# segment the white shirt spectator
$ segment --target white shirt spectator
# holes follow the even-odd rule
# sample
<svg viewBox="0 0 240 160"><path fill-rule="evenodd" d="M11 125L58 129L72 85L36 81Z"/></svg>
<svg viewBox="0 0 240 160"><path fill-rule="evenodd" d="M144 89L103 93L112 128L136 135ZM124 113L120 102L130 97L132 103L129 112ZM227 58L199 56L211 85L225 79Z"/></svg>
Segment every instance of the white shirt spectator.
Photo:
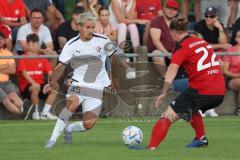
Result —
<svg viewBox="0 0 240 160"><path fill-rule="evenodd" d="M24 40L26 40L27 35L33 33L32 29L31 28L31 24L29 23L27 24L26 24L21 27L20 27L18 32L15 46L14 51L23 51L23 50L20 45L19 41ZM40 32L36 33L39 37L39 41L40 45L41 45L52 42L53 41L51 35L50 30L45 25L41 25L39 29L39 31Z"/></svg>

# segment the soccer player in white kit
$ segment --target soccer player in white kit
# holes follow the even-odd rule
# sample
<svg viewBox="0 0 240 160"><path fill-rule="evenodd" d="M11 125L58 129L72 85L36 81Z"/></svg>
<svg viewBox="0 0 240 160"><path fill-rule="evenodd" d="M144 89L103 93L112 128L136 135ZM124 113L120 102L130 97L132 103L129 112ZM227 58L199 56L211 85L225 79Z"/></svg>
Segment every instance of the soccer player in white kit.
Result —
<svg viewBox="0 0 240 160"><path fill-rule="evenodd" d="M45 148L51 148L55 145L58 138L64 130L64 139L65 143L72 144L72 137L71 133L74 131L83 132L93 127L96 121L101 110L103 92L104 88L109 86L111 83L108 76L107 72L105 68L105 63L106 57L112 55L117 49L107 50L106 46L111 42L107 37L94 33L93 32L95 25L95 18L89 13L83 13L78 17L79 31L80 32L79 36L73 38L66 43L59 57L59 63L56 67L52 75L48 86L44 88L44 92L48 92L51 88L58 90L60 85L58 81L62 75L65 69L70 66L74 70L72 78L72 82L68 90L66 97L66 105L59 115L54 129L52 135L50 139L46 144ZM72 114L82 102L83 110L83 120L68 125L68 121Z"/></svg>

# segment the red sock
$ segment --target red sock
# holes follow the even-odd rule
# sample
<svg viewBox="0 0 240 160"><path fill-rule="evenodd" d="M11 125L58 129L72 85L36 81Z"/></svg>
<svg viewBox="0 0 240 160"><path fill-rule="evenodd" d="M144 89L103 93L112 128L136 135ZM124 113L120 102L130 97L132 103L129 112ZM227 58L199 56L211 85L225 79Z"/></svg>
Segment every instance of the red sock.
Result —
<svg viewBox="0 0 240 160"><path fill-rule="evenodd" d="M196 137L197 139L201 139L205 134L204 126L202 117L199 112L197 112L193 114L192 119L190 122L190 123L192 127L195 131Z"/></svg>
<svg viewBox="0 0 240 160"><path fill-rule="evenodd" d="M149 148L153 147L157 147L164 139L168 131L171 124L170 120L166 118L160 118L154 126L153 128L150 142L148 146Z"/></svg>

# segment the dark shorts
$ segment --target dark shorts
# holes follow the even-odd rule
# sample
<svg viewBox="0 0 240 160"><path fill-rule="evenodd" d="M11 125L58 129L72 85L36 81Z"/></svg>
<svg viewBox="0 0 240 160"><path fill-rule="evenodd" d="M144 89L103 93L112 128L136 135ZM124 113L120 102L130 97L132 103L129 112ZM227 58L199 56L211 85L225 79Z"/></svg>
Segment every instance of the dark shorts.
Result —
<svg viewBox="0 0 240 160"><path fill-rule="evenodd" d="M174 111L174 112L178 114L178 116L187 121L190 121L193 113L198 112L198 110L201 110L203 113L208 110L216 107L220 105L222 102L224 98L224 96L222 95L200 95L197 90L190 88L189 87L186 91L181 94L173 101L172 101L170 105Z"/></svg>
<svg viewBox="0 0 240 160"><path fill-rule="evenodd" d="M7 82L1 83L0 86L0 103L3 102L3 101L8 95L9 94L12 92L19 93L17 88L15 84L13 84L10 80Z"/></svg>
<svg viewBox="0 0 240 160"><path fill-rule="evenodd" d="M31 95L30 91L29 90L30 85L27 85L23 91L22 93L21 91L21 95L25 98L30 99ZM48 98L47 97L47 94L45 94L43 93L43 89L45 84L41 84L40 87L39 98L44 99Z"/></svg>

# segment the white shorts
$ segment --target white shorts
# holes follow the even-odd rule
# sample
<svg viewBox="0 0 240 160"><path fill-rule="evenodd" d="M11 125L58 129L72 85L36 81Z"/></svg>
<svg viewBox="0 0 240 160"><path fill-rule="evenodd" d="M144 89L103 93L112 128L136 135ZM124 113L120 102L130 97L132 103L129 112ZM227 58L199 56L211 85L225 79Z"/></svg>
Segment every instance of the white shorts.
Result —
<svg viewBox="0 0 240 160"><path fill-rule="evenodd" d="M78 105L82 104L82 112L84 113L90 111L88 112L93 112L94 114L98 116L100 113L102 108L102 93L94 91L87 89L87 92L86 89L79 88L71 89L72 86L71 85L68 91L68 95L67 93L66 97L71 97L69 96L73 95L77 96L79 100L79 104ZM81 93L76 92L79 90L81 90ZM96 93L101 95L97 96L96 97ZM86 96L87 95L89 96ZM92 95L94 96L91 96Z"/></svg>

